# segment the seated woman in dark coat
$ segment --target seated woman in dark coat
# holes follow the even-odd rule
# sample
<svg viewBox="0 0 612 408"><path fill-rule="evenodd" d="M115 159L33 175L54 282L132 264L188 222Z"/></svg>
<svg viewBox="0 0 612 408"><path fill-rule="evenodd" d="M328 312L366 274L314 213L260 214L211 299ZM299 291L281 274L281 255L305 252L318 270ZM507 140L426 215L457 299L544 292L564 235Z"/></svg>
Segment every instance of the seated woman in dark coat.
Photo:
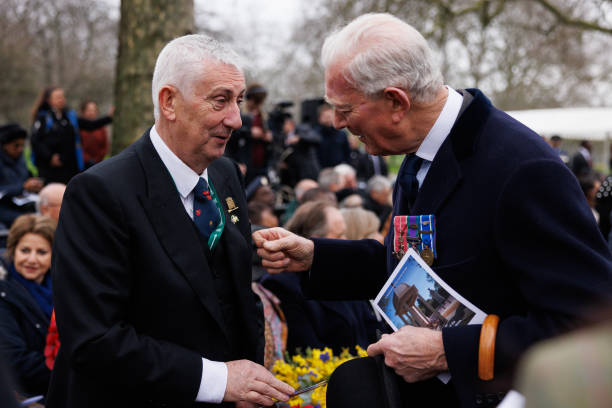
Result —
<svg viewBox="0 0 612 408"><path fill-rule="evenodd" d="M44 350L46 337L53 307L51 287L51 278L49 271L51 264L51 251L56 221L49 217L30 214L18 217L10 229L7 242L7 252L9 263L6 280L0 280L0 351L11 369L20 392L29 395L46 394L51 372L45 363Z"/></svg>
<svg viewBox="0 0 612 408"><path fill-rule="evenodd" d="M276 295L281 301L281 308L286 318L288 329L287 350L293 354L297 348L305 349L307 347L316 348L331 347L337 354L344 347L353 348L356 344L365 347L376 341L376 331L378 324L371 307L367 301L335 301L307 300L301 290L298 274L287 274L265 275L262 280L262 285ZM291 231L309 238L313 237L345 239L345 223L340 211L328 202L316 201L303 204L296 211L285 227Z"/></svg>
<svg viewBox="0 0 612 408"><path fill-rule="evenodd" d="M30 193L38 193L43 185L42 180L38 178L32 177L26 165L23 154L27 133L22 127L14 123L0 126L0 221L7 229L18 216L28 212L34 212L34 207L29 205L18 206L13 200L14 197L20 196L27 192Z"/></svg>

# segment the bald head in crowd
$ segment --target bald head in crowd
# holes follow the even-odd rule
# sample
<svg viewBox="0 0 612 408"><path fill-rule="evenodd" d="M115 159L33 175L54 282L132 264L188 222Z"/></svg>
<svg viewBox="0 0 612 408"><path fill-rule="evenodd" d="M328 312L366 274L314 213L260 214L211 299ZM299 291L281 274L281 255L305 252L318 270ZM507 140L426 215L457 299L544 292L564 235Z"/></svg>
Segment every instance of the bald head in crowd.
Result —
<svg viewBox="0 0 612 408"><path fill-rule="evenodd" d="M60 211L64 193L66 189L66 185L61 183L50 183L39 192L38 211L41 215L45 215L57 220L59 219Z"/></svg>

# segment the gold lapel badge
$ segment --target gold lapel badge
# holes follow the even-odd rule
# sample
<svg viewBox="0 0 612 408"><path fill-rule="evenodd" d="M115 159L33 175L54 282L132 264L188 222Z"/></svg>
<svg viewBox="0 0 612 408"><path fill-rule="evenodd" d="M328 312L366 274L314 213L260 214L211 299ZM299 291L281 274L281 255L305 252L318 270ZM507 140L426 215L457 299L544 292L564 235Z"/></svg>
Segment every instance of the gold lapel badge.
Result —
<svg viewBox="0 0 612 408"><path fill-rule="evenodd" d="M228 209L228 213L231 213L239 208L239 207L236 206L234 201L232 197L228 197L226 198L226 202Z"/></svg>
<svg viewBox="0 0 612 408"><path fill-rule="evenodd" d="M236 224L239 220L239 218L235 215L231 215L230 219L233 224Z"/></svg>

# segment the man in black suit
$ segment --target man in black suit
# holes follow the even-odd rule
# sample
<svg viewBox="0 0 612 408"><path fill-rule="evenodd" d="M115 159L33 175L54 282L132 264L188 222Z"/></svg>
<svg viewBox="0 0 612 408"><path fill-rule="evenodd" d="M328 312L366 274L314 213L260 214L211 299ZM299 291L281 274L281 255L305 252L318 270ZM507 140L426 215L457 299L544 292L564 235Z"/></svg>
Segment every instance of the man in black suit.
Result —
<svg viewBox="0 0 612 408"><path fill-rule="evenodd" d="M54 366L47 407L146 407L229 406L251 407L273 404L272 398L287 400L293 388L275 379L262 365L263 347L262 317L251 291L251 243L246 201L238 167L222 155L232 131L241 126L239 105L243 99L245 84L239 57L230 49L205 35L189 35L171 41L162 51L157 60L152 85L156 124L124 152L73 178L65 193L54 249L54 298L61 347Z"/></svg>
<svg viewBox="0 0 612 408"><path fill-rule="evenodd" d="M437 256L428 257L435 272L462 296L488 314L499 315L499 325L486 323L484 347L479 346L482 325L449 326L440 331L407 325L368 347L369 356L384 356L384 363L398 375L390 382L373 358L356 359L338 368L329 382L327 406L386 406L390 389L397 389L396 406L495 406L511 386L515 362L531 344L575 327L592 306L609 300L612 293L612 256L600 234L574 176L542 138L498 109L477 89L457 91L445 85L425 39L409 25L389 14L366 14L326 39L322 52L326 81L326 98L335 107L334 127L347 128L364 142L370 155L406 154L393 193L393 219L405 215L434 215L436 232L433 241ZM405 236L406 230L391 228L383 246L373 241L306 240L279 228L255 232L254 240L269 272L304 271L303 286L307 293L324 299L374 298L398 263L393 245L406 247L394 237ZM478 379L479 351L486 355L483 366L494 371L493 381ZM445 384L433 377L449 370L451 383ZM425 242L425 234L416 237Z"/></svg>

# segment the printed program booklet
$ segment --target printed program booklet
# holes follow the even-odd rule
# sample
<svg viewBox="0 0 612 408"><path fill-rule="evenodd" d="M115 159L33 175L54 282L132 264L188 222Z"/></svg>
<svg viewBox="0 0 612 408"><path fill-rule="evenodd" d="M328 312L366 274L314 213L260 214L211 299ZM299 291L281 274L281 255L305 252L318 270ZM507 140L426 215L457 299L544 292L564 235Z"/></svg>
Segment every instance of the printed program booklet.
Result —
<svg viewBox="0 0 612 408"><path fill-rule="evenodd" d="M422 259L414 249L410 248L395 269L373 302L376 309L395 332L405 325L429 328L440 331L446 327L460 326L470 324L480 324L485 320L486 314L460 295L442 280ZM450 373L442 373L437 377L446 384L450 378Z"/></svg>

